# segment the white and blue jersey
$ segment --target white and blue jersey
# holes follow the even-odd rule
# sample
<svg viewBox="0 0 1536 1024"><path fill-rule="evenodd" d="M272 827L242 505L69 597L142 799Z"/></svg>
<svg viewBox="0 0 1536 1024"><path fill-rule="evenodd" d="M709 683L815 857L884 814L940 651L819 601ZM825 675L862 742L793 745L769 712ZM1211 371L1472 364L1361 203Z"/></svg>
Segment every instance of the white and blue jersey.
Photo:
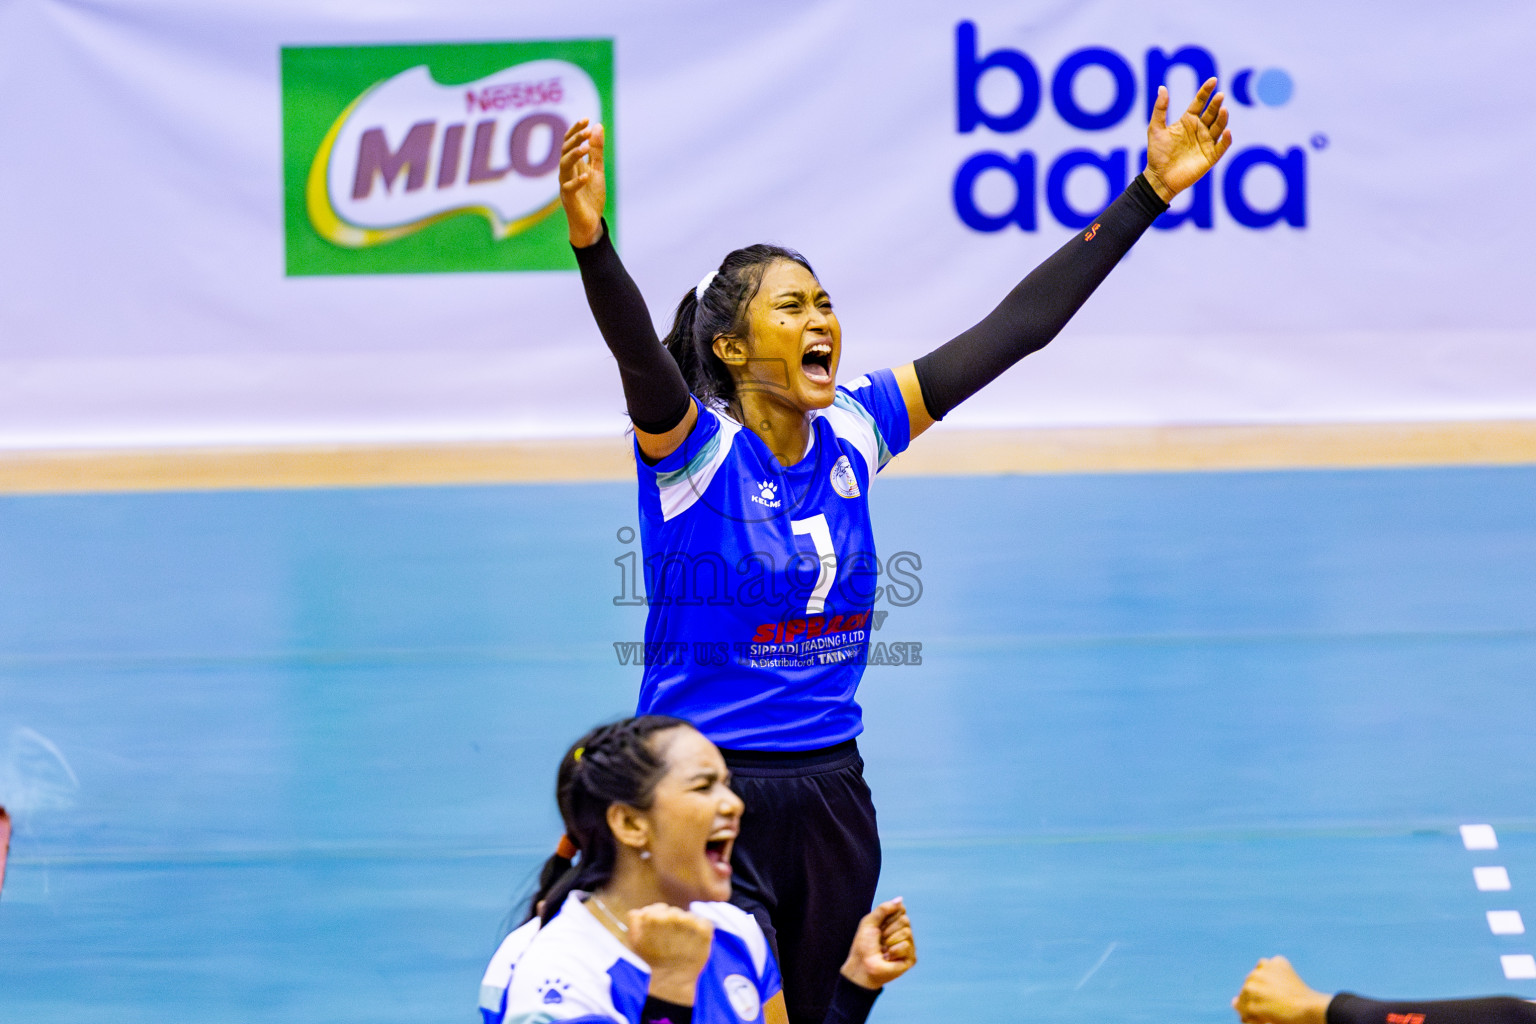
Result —
<svg viewBox="0 0 1536 1024"><path fill-rule="evenodd" d="M814 412L808 449L799 462L785 468L757 435L728 416L700 405L697 424L679 450L650 466L638 453L640 523L649 605L639 713L669 714L690 720L717 745L729 749L806 751L850 740L863 728L855 693L864 669L880 568L868 511L868 488L877 471L909 444L910 429L906 406L892 370L880 370L838 388L833 406Z"/></svg>
<svg viewBox="0 0 1536 1024"><path fill-rule="evenodd" d="M545 1024L555 1021L578 1021L587 1024L638 1024L647 995L651 972L645 962L607 930L582 903L583 892L569 894L558 915L534 935L515 963L499 1017L484 1008L487 998L483 992L481 1002L486 1024ZM714 923L714 934L710 955L698 979L693 1014L694 1024L741 1024L762 1019L762 1005L782 988L777 964L754 917L727 903L692 903L688 910Z"/></svg>
<svg viewBox="0 0 1536 1024"><path fill-rule="evenodd" d="M540 929L539 917L534 917L506 936L499 945L486 969L481 984L479 1005L485 1024L501 1024L505 1017L507 993L519 961Z"/></svg>

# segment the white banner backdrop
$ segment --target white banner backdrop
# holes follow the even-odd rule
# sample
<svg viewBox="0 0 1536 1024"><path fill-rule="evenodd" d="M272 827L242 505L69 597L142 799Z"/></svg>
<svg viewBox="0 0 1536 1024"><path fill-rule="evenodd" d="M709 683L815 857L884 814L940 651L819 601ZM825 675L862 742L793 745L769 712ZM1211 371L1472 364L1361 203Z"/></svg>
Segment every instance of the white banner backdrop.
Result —
<svg viewBox="0 0 1536 1024"><path fill-rule="evenodd" d="M618 380L572 271L289 276L285 271L283 47L612 39L617 228L621 251L660 323L681 295L730 248L766 239L804 250L834 297L844 328L843 376L909 360L970 325L1102 202L1123 168L1138 170L1150 79L1163 76L1182 105L1200 69L1214 65L1231 97L1235 148L1183 225L1149 233L1058 341L950 416L960 426L1536 418L1536 299L1529 242L1536 224L1525 180L1536 163L1536 123L1526 113L1536 8L1527 3L1353 5L1307 0L1288 5L1083 0L1045 5L871 2L500 5L458 0L223 0L0 0L0 447L488 438L616 433L624 426Z"/></svg>

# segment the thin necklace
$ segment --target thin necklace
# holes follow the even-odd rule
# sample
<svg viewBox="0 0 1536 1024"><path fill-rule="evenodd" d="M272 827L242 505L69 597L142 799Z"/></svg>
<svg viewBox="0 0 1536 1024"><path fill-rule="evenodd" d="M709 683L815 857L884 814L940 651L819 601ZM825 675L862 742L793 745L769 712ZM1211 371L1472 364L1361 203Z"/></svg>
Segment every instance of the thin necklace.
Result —
<svg viewBox="0 0 1536 1024"><path fill-rule="evenodd" d="M629 928L626 924L621 921L610 911L599 897L594 893L592 896L592 900L598 907L620 932L627 935Z"/></svg>

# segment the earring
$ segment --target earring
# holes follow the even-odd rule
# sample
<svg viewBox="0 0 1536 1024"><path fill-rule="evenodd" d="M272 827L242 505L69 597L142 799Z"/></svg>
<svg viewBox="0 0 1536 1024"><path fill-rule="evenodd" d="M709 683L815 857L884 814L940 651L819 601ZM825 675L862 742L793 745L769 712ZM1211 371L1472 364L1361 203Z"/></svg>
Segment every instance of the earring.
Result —
<svg viewBox="0 0 1536 1024"><path fill-rule="evenodd" d="M651 857L651 852L648 850L641 850L639 856L641 860L649 860Z"/></svg>

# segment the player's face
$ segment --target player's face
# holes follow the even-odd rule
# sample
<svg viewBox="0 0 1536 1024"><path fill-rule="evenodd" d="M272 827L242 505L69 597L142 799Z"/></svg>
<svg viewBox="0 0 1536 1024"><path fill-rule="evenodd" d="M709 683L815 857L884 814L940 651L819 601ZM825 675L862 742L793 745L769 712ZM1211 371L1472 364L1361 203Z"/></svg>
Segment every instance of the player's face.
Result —
<svg viewBox="0 0 1536 1024"><path fill-rule="evenodd" d="M744 804L729 787L729 772L717 747L693 728L676 728L656 736L668 769L654 790L651 807L647 813L651 826L651 863L668 902L682 907L693 901L728 901L731 891L730 856Z"/></svg>
<svg viewBox="0 0 1536 1024"><path fill-rule="evenodd" d="M747 308L749 360L742 385L770 391L802 411L830 407L835 397L835 383L840 354L840 326L829 297L815 277L800 264L781 260L766 268L759 289Z"/></svg>

